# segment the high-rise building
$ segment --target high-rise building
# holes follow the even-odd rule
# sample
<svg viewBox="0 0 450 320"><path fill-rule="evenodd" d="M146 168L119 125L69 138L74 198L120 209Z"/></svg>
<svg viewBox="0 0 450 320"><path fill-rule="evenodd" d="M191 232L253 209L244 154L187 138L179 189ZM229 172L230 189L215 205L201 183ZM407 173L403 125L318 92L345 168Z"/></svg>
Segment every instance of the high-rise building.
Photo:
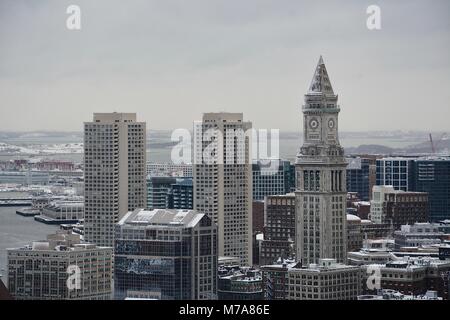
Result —
<svg viewBox="0 0 450 320"><path fill-rule="evenodd" d="M286 160L270 160L266 166L264 161L259 160L253 162L252 168L253 174L253 200L263 200L265 196L274 195L280 195L292 192L295 190L295 166Z"/></svg>
<svg viewBox="0 0 450 320"><path fill-rule="evenodd" d="M115 294L116 299L135 298L140 298L164 300L192 300L217 298L217 272L218 268L217 243L217 228L210 218L193 210L177 210L159 209L151 210L137 209L132 212L127 213L116 226L115 249L115 268L114 272Z"/></svg>
<svg viewBox="0 0 450 320"><path fill-rule="evenodd" d="M429 196L429 219L434 222L441 220L450 219L450 158L446 157L442 157L440 158L430 158L418 159L414 161L414 191L424 192L428 192Z"/></svg>
<svg viewBox="0 0 450 320"><path fill-rule="evenodd" d="M193 207L193 186L192 177L182 177L180 178L168 176L149 176L147 178L147 209L192 209Z"/></svg>
<svg viewBox="0 0 450 320"><path fill-rule="evenodd" d="M260 265L265 265L272 264L280 258L284 259L291 258L295 255L295 250L294 246L295 240L295 231L296 227L295 222L295 193L288 193L290 194L283 195L267 196L265 202L265 214L264 239L261 244L260 261Z"/></svg>
<svg viewBox="0 0 450 320"><path fill-rule="evenodd" d="M409 191L413 190L413 166L414 160L413 158L391 157L379 159L376 160L376 185L389 185L393 186L395 190Z"/></svg>
<svg viewBox="0 0 450 320"><path fill-rule="evenodd" d="M146 124L142 122L136 122L136 113L94 113L93 122L85 122L84 127L84 134L85 214L84 230L85 229L85 240L104 246L113 246L114 234L114 226L127 212L136 208L144 208L146 204Z"/></svg>
<svg viewBox="0 0 450 320"><path fill-rule="evenodd" d="M47 236L47 240L34 242L30 245L15 249L8 249L8 287L11 294L15 299L46 300L54 299L59 300L81 299L92 300L106 300L111 299L112 291L112 247L99 247L94 244L82 243L79 235L63 230Z"/></svg>
<svg viewBox="0 0 450 320"><path fill-rule="evenodd" d="M173 209L193 209L193 181L192 177L185 177L183 178L177 178L175 183L172 186L172 203Z"/></svg>
<svg viewBox="0 0 450 320"><path fill-rule="evenodd" d="M428 197L428 193L424 192L408 192L400 190L396 190L391 186L374 186L373 191L373 199L371 203L370 220L376 223L392 224L394 229L399 229L401 225L412 224L416 222L427 222L429 214Z"/></svg>
<svg viewBox="0 0 450 320"><path fill-rule="evenodd" d="M337 103L338 97L333 91L324 62L320 56L308 93L305 96L305 103L303 107L303 114L304 142L296 159L296 197L297 201L296 259L307 265L311 263L318 263L320 258L332 258L342 263L346 260L347 243L346 218L346 169L347 163L344 157L344 151L339 142L338 131L338 116L340 109Z"/></svg>
<svg viewBox="0 0 450 320"><path fill-rule="evenodd" d="M347 158L348 164L346 171L346 176L347 192L355 192L358 194L358 198L364 201L368 201L370 199L371 187L370 183L371 163L371 159L359 157L354 157L350 158Z"/></svg>
<svg viewBox="0 0 450 320"><path fill-rule="evenodd" d="M168 209L172 208L172 185L177 182L175 177L161 176L147 176L147 209Z"/></svg>
<svg viewBox="0 0 450 320"><path fill-rule="evenodd" d="M201 122L194 124L194 173L193 177L194 193L194 209L206 214L212 218L218 225L219 245L219 256L240 257L242 265L251 265L252 261L252 188L251 147L251 122L243 122L243 113L205 113Z"/></svg>

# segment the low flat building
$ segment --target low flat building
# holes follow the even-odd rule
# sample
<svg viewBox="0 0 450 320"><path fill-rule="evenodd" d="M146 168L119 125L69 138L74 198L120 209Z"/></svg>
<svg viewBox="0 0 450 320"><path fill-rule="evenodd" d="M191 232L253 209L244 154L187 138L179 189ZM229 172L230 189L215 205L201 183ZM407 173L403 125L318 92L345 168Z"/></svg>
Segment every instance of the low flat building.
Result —
<svg viewBox="0 0 450 320"><path fill-rule="evenodd" d="M84 219L84 201L74 201L60 200L50 202L47 206L43 207L41 217L50 221L65 223L75 223L79 221Z"/></svg>
<svg viewBox="0 0 450 320"><path fill-rule="evenodd" d="M260 270L246 267L232 266L224 266L219 268L218 275L218 300L263 300L262 277Z"/></svg>
<svg viewBox="0 0 450 320"><path fill-rule="evenodd" d="M380 275L380 289L389 289L396 290L406 295L408 294L417 295L425 294L427 290L437 291L439 296L448 299L448 276L450 269L450 260L439 260L438 258L424 257L402 257L384 264L375 264L362 266L364 276L363 283L366 283L368 277L371 272L366 273L367 267L371 270L378 270ZM364 286L364 294L374 294L374 291Z"/></svg>
<svg viewBox="0 0 450 320"><path fill-rule="evenodd" d="M358 216L350 214L347 214L347 252L357 251L361 249L363 245L363 235L361 231L361 220Z"/></svg>
<svg viewBox="0 0 450 320"><path fill-rule="evenodd" d="M285 260L279 259L276 263L269 265L265 265L260 267L262 273L263 281L263 286L264 300L286 300L288 297L288 287L289 281L288 274L288 270L293 267L297 264L294 260Z"/></svg>
<svg viewBox="0 0 450 320"><path fill-rule="evenodd" d="M392 237L393 231L393 226L389 223L375 223L370 220L361 219L361 232L364 238L367 239L381 239L383 238Z"/></svg>
<svg viewBox="0 0 450 320"><path fill-rule="evenodd" d="M47 172L33 171L27 170L29 171L0 171L0 184L18 184L26 186L31 185L48 185L50 180L50 176Z"/></svg>
<svg viewBox="0 0 450 320"><path fill-rule="evenodd" d="M443 298L438 296L437 291L428 291L422 295L405 295L398 291L389 289L383 289L378 291L376 295L362 295L358 296L358 300L443 300Z"/></svg>
<svg viewBox="0 0 450 320"><path fill-rule="evenodd" d="M394 231L395 248L400 250L405 247L419 247L437 244L441 243L444 237L444 233L440 231L440 225L437 223L416 223L412 225L402 225L400 230Z"/></svg>
<svg viewBox="0 0 450 320"><path fill-rule="evenodd" d="M113 249L109 247L99 247L94 244L82 243L79 236L68 231L59 230L56 234L48 235L46 241L34 242L30 245L15 249L7 249L8 267L8 287L11 295L17 300L80 300L106 300L112 298L112 257Z"/></svg>
<svg viewBox="0 0 450 320"><path fill-rule="evenodd" d="M385 223L392 224L396 230L400 228L401 225L412 224L418 222L427 222L429 219L429 212L428 193L424 192L414 192L398 190L395 190L393 186L373 186L373 199L371 202L371 208L369 216L369 219L376 223Z"/></svg>
<svg viewBox="0 0 450 320"><path fill-rule="evenodd" d="M356 300L357 296L361 294L361 282L362 276L360 267L341 264L332 259L320 259L318 264L312 264L304 267L299 265L289 269L288 274L289 283L288 292L288 300Z"/></svg>

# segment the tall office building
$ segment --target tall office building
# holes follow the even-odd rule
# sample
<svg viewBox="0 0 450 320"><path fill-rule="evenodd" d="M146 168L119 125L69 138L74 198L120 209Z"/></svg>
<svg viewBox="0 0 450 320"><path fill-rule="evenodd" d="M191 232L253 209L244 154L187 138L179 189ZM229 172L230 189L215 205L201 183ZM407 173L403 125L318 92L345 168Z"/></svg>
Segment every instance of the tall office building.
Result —
<svg viewBox="0 0 450 320"><path fill-rule="evenodd" d="M150 176L150 174L147 178L147 208L152 209L168 209L172 208L172 184L176 183L176 177L160 176Z"/></svg>
<svg viewBox="0 0 450 320"><path fill-rule="evenodd" d="M347 157L348 165L346 169L346 174L347 192L357 192L360 200L367 201L371 198L371 191L374 184L373 180L375 180L374 177L375 159L368 158L362 157Z"/></svg>
<svg viewBox="0 0 450 320"><path fill-rule="evenodd" d="M295 253L294 245L295 239L295 193L290 193L285 195L281 195L267 196L265 202L264 218L265 222L264 227L264 239L261 244L260 261L260 265L268 265L273 263L280 258L284 259L293 257Z"/></svg>
<svg viewBox="0 0 450 320"><path fill-rule="evenodd" d="M450 157L437 157L433 158L422 158L414 161L414 191L428 192L429 196L429 214L430 220L435 222L441 220L450 219Z"/></svg>
<svg viewBox="0 0 450 320"><path fill-rule="evenodd" d="M136 208L144 208L146 204L146 124L142 122L136 122L136 113L94 113L93 122L85 122L84 127L84 159L85 181L85 240L104 246L113 246L114 232L114 226L127 212Z"/></svg>
<svg viewBox="0 0 450 320"><path fill-rule="evenodd" d="M184 300L213 299L217 298L217 272L218 268L217 243L217 227L207 215L198 213L193 210L175 210L159 209L151 210L137 209L126 214L116 226L115 251L115 295L116 299L133 298L140 298L164 300Z"/></svg>
<svg viewBox="0 0 450 320"><path fill-rule="evenodd" d="M413 190L413 167L414 159L410 158L394 157L387 157L389 158L376 159L376 185L392 185L395 190L399 190L408 191Z"/></svg>
<svg viewBox="0 0 450 320"><path fill-rule="evenodd" d="M183 177L159 176L147 176L147 209L192 209L193 207L193 186L192 177Z"/></svg>
<svg viewBox="0 0 450 320"><path fill-rule="evenodd" d="M277 159L272 161L267 166L260 160L254 161L252 165L253 177L253 200L264 200L264 196L275 195L281 195L295 191L295 166L286 160Z"/></svg>
<svg viewBox="0 0 450 320"><path fill-rule="evenodd" d="M194 172L193 176L194 198L194 209L206 214L212 218L218 225L219 231L219 256L238 257L243 265L251 265L252 261L252 179L251 154L250 150L251 144L251 122L243 122L243 113L204 113L202 121L194 124Z"/></svg>
<svg viewBox="0 0 450 320"><path fill-rule="evenodd" d="M341 263L346 261L347 241L346 222L346 169L347 163L344 157L344 151L339 142L338 135L338 116L340 109L337 103L338 96L334 94L322 57L320 57L308 92L305 96L305 104L303 105L304 141L296 160L296 177L297 181L296 200L297 211L296 232L296 258L304 264L318 263L320 258L332 258Z"/></svg>

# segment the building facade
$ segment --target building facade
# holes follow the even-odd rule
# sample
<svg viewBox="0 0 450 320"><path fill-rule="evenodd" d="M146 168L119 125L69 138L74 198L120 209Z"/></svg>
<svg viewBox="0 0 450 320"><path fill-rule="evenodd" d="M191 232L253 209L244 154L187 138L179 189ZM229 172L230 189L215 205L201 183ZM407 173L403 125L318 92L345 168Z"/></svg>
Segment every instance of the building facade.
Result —
<svg viewBox="0 0 450 320"><path fill-rule="evenodd" d="M8 249L7 255L8 259L8 287L11 294L15 299L21 300L25 299L30 300L108 300L112 298L112 247L99 247L93 244L81 243L80 236L66 231L57 231L57 233L48 236L46 241L35 242L31 245L15 249Z"/></svg>
<svg viewBox="0 0 450 320"><path fill-rule="evenodd" d="M347 158L348 165L346 169L346 176L347 192L357 192L359 200L367 201L370 199L371 193L370 176L372 163L371 159L358 157L353 157L351 158Z"/></svg>
<svg viewBox="0 0 450 320"><path fill-rule="evenodd" d="M443 297L445 300L448 299L448 276L450 269L450 261L427 257L404 257L384 264L370 265L366 265L362 268L377 268L381 276L380 283L381 289L387 289L396 290L404 294L409 294L418 295L425 294L429 289L437 292L439 297ZM374 291L364 287L364 293L374 293ZM363 282L366 282L367 276L371 273L363 272L364 278Z"/></svg>
<svg viewBox="0 0 450 320"><path fill-rule="evenodd" d="M279 259L276 263L269 265L265 265L261 266L261 270L263 278L263 284L264 300L286 300L288 297L289 280L288 273L289 269L294 267L297 263L293 260L287 260Z"/></svg>
<svg viewBox="0 0 450 320"><path fill-rule="evenodd" d="M180 178L167 176L149 176L147 178L147 208L150 209L193 209L193 186L192 177L184 177Z"/></svg>
<svg viewBox="0 0 450 320"><path fill-rule="evenodd" d="M308 267L298 266L289 269L288 274L289 283L288 292L288 300L356 300L357 296L361 294L361 284L362 275L360 267L356 266L352 266L336 263L335 259L320 259L318 264L312 264Z"/></svg>
<svg viewBox="0 0 450 320"><path fill-rule="evenodd" d="M376 223L385 223L392 224L394 229L399 229L401 225L409 224L413 224L417 222L428 222L429 217L428 192L415 192L396 190L391 186L374 186L373 191L373 199L371 203L370 220Z"/></svg>
<svg viewBox="0 0 450 320"><path fill-rule="evenodd" d="M295 193L288 193L290 194L283 195L267 196L265 202L265 214L264 239L261 244L260 261L260 265L265 265L272 264L280 258L286 259L295 256L295 232L296 228L295 219Z"/></svg>
<svg viewBox="0 0 450 320"><path fill-rule="evenodd" d="M218 225L219 243L219 256L240 257L242 265L252 265L252 179L251 156L251 122L244 122L242 113L205 113L201 122L195 122L194 127L194 172L193 176L194 196L194 209L206 214Z"/></svg>
<svg viewBox="0 0 450 320"><path fill-rule="evenodd" d="M80 200L76 201L58 200L60 201L53 201L49 203L49 204L42 208L42 215L49 218L53 220L67 220L78 221L84 219L84 202Z"/></svg>
<svg viewBox="0 0 450 320"><path fill-rule="evenodd" d="M142 122L136 122L136 113L94 113L93 122L85 122L84 127L84 167L85 181L84 185L85 207L85 237L87 241L106 246L114 246L114 226L127 212L136 208L144 208L146 204L146 124Z"/></svg>
<svg viewBox="0 0 450 320"><path fill-rule="evenodd" d="M346 214L346 169L347 163L344 157L344 151L339 142L338 131L338 116L340 108L337 104L338 97L333 91L324 62L321 57L316 68L309 90L305 97L305 103L303 107L303 114L304 142L296 159L296 195L297 203L296 258L305 264L316 263L322 258L332 258L340 262L345 262L347 249Z"/></svg>
<svg viewBox="0 0 450 320"><path fill-rule="evenodd" d="M154 176L156 177L148 176L147 179L147 209L168 209L172 208L172 185L176 182L176 178L172 177Z"/></svg>
<svg viewBox="0 0 450 320"><path fill-rule="evenodd" d="M394 232L395 248L398 250L407 247L419 247L433 245L442 243L445 237L445 233L441 231L441 225L437 223L431 223L426 222L422 223L415 223L411 225L402 225L400 229Z"/></svg>
<svg viewBox="0 0 450 320"><path fill-rule="evenodd" d="M414 190L421 192L428 192L429 196L429 221L436 222L440 220L450 219L450 158L425 158L423 159L418 159L414 161Z"/></svg>
<svg viewBox="0 0 450 320"><path fill-rule="evenodd" d="M347 252L358 251L362 248L363 244L363 234L361 231L361 219L357 216L349 214L347 214Z"/></svg>
<svg viewBox="0 0 450 320"><path fill-rule="evenodd" d="M136 298L141 298L163 300L200 300L217 298L217 272L218 268L217 243L217 227L209 217L192 210L179 210L159 209L151 210L137 209L126 214L116 226L115 249L115 266L114 275L115 299Z"/></svg>
<svg viewBox="0 0 450 320"><path fill-rule="evenodd" d="M414 190L413 173L414 158L390 157L386 158L378 159L376 161L376 185L388 185L392 186L396 190L409 191Z"/></svg>
<svg viewBox="0 0 450 320"><path fill-rule="evenodd" d="M253 200L264 200L264 196L275 195L281 195L295 191L295 166L288 161L278 159L276 160L268 160L266 165L266 162L262 160L254 161L252 166L253 176Z"/></svg>
<svg viewBox="0 0 450 320"><path fill-rule="evenodd" d="M154 177L159 176L168 177L166 176L177 177L193 177L193 168L192 164L185 164L163 163L159 163L147 162L146 169L147 167L147 174Z"/></svg>
<svg viewBox="0 0 450 320"><path fill-rule="evenodd" d="M183 178L177 178L175 183L172 186L172 203L173 209L193 209L193 181L192 177L185 177Z"/></svg>
<svg viewBox="0 0 450 320"><path fill-rule="evenodd" d="M218 300L263 300L262 279L261 272L256 269L242 268L238 266L224 266L219 269L218 290Z"/></svg>

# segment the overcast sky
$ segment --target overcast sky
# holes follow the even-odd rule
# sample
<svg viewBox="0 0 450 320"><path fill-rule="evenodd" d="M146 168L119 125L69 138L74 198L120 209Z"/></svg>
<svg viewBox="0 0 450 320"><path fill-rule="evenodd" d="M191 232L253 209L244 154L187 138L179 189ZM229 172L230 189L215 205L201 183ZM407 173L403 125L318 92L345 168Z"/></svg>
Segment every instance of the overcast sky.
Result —
<svg viewBox="0 0 450 320"><path fill-rule="evenodd" d="M149 129L191 128L193 121L201 119L202 112L230 111L240 112L258 128L278 128L282 130L301 130L301 107L318 59L322 53L335 92L339 95L341 131L386 130L450 130L450 0L371 1L229 0L164 0L152 1L128 0L52 0L0 0L0 131L45 130L82 130L82 121L91 121L93 112L137 112L139 120L146 121ZM66 28L66 9L72 3L81 7L81 31L71 31ZM368 30L366 26L366 7L375 3L381 7L381 30Z"/></svg>

